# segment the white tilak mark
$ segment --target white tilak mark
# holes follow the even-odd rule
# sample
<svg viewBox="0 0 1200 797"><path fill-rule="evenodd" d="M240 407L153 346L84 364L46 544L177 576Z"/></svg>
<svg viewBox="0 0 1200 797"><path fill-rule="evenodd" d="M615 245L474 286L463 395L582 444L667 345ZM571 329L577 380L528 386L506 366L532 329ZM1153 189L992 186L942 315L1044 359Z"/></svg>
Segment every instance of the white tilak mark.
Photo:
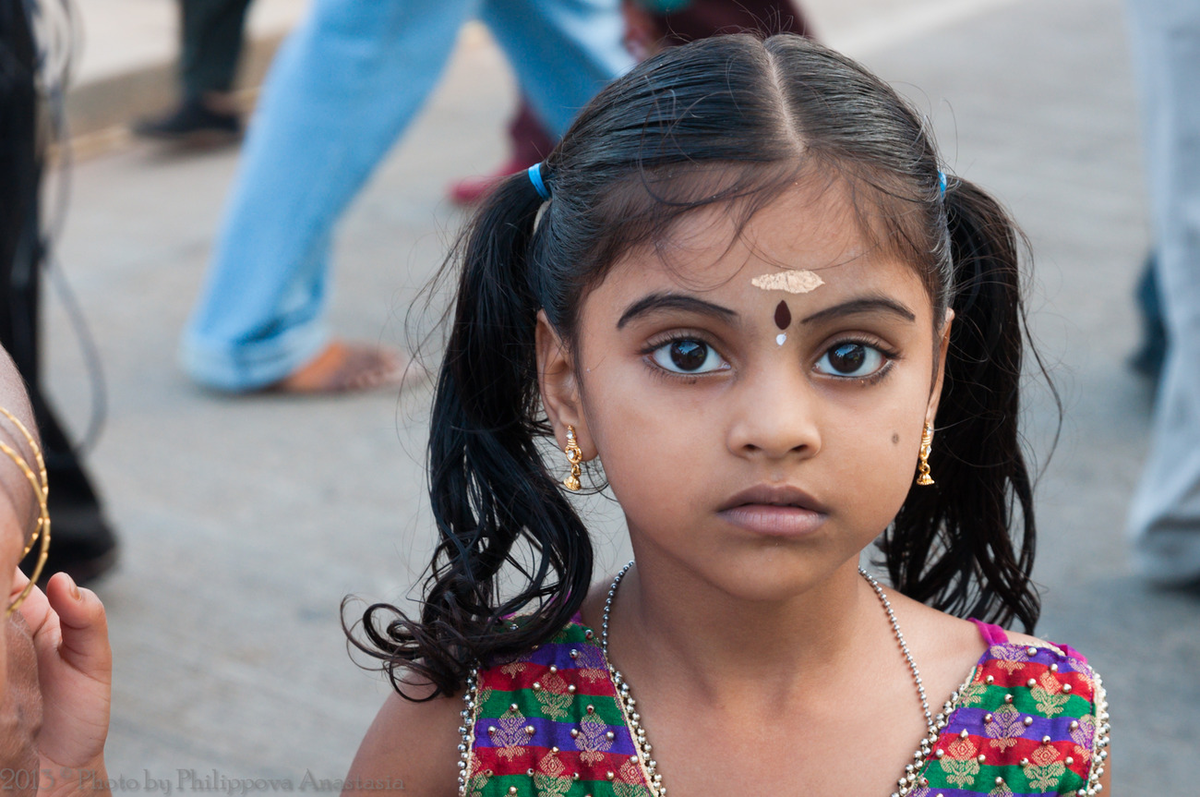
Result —
<svg viewBox="0 0 1200 797"><path fill-rule="evenodd" d="M779 346L783 346L786 341L787 337L787 333L781 333L776 336L776 341Z"/></svg>
<svg viewBox="0 0 1200 797"><path fill-rule="evenodd" d="M817 274L808 270L798 269L761 275L752 279L751 284L755 287L768 291L779 290L794 294L805 294L826 283Z"/></svg>

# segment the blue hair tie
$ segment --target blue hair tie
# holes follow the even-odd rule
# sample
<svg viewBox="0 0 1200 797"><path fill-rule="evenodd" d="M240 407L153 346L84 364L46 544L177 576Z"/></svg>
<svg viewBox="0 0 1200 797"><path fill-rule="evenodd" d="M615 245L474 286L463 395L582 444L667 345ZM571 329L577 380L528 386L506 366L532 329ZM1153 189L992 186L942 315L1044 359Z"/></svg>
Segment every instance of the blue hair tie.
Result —
<svg viewBox="0 0 1200 797"><path fill-rule="evenodd" d="M946 175L943 171L939 170L938 174L940 191L940 198L944 199L947 187L947 179Z"/></svg>
<svg viewBox="0 0 1200 797"><path fill-rule="evenodd" d="M545 201L551 198L550 192L543 180L541 173L542 165L540 162L528 168L527 174L530 181L541 199Z"/></svg>

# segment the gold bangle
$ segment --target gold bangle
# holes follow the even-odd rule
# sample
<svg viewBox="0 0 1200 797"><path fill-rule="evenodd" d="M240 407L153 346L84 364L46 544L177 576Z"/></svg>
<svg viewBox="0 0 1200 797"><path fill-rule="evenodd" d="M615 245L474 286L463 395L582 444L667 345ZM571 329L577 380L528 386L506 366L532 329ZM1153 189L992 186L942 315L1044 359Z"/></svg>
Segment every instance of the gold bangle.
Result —
<svg viewBox="0 0 1200 797"><path fill-rule="evenodd" d="M7 608L5 614L6 619L21 605L31 592L41 574L48 556L50 537L50 519L48 509L48 481L43 454L40 447L26 426L7 409L0 407L0 413L16 427L32 450L37 468L36 473L23 456L1 440L0 449L22 472L33 488L38 501L39 515L32 535L22 554L22 558L30 552L40 538L41 544L38 560L26 586Z"/></svg>

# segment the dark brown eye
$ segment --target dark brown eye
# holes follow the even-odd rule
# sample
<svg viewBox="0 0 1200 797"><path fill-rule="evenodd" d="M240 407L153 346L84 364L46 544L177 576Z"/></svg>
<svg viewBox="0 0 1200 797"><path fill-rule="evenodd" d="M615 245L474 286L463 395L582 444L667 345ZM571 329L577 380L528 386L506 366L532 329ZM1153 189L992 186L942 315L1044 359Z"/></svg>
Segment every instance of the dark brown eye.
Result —
<svg viewBox="0 0 1200 797"><path fill-rule="evenodd" d="M840 345L831 350L829 354L829 360L835 371L844 374L850 374L861 368L866 358L866 348L860 344L849 343Z"/></svg>
<svg viewBox="0 0 1200 797"><path fill-rule="evenodd" d="M657 364L666 370L677 373L695 374L706 373L722 369L726 365L717 352L704 342L693 339L680 339L664 344L653 351L652 356Z"/></svg>
<svg viewBox="0 0 1200 797"><path fill-rule="evenodd" d="M670 353L672 362L683 371L695 371L703 365L708 356L708 348L705 344L695 341L677 341L671 344Z"/></svg>
<svg viewBox="0 0 1200 797"><path fill-rule="evenodd" d="M887 364L887 359L878 349L862 343L852 342L845 342L834 345L817 363L816 370L826 374L842 377L861 378L873 375Z"/></svg>

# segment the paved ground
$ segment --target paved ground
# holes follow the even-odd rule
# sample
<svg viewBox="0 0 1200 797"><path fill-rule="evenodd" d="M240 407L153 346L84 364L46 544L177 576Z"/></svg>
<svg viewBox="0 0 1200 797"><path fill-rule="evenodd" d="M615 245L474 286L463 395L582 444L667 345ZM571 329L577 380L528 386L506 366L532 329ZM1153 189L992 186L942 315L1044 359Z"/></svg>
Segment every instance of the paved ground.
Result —
<svg viewBox="0 0 1200 797"><path fill-rule="evenodd" d="M386 690L378 678L351 665L339 626L338 604L345 595L403 600L428 556L429 520L422 498L421 451L429 390L336 400L222 399L194 389L175 368L175 339L197 289L236 158L232 152L177 158L146 147L130 147L76 167L62 261L94 331L108 377L110 416L91 461L125 545L122 566L99 590L109 607L117 663L109 769L147 792L146 778L170 780L177 790L181 769L201 779L272 778L339 778ZM1044 635L1088 650L1111 689L1115 730L1114 793L1121 795L1197 795L1200 734L1192 715L1199 700L1200 600L1145 588L1129 571L1121 521L1144 451L1150 398L1123 363L1137 336L1129 293L1147 240L1134 99L1118 0L969 0L917 3L825 0L808 4L823 32L908 93L930 116L954 172L994 188L1024 224L1035 250L1034 326L1067 407L1063 436L1041 482L1039 579L1045 586ZM407 319L417 335L430 329L429 314L407 315L410 304L436 268L461 216L442 199L449 178L486 169L501 157L500 126L511 103L511 85L497 51L477 38L462 49L430 107L351 211L339 238L334 323L345 334L405 344ZM61 306L51 298L48 316L51 390L76 428L84 427L89 409L88 382ZM1045 454L1054 421L1048 394L1034 387L1028 407L1032 447ZM610 509L594 503L603 561L623 560L626 545Z"/></svg>

